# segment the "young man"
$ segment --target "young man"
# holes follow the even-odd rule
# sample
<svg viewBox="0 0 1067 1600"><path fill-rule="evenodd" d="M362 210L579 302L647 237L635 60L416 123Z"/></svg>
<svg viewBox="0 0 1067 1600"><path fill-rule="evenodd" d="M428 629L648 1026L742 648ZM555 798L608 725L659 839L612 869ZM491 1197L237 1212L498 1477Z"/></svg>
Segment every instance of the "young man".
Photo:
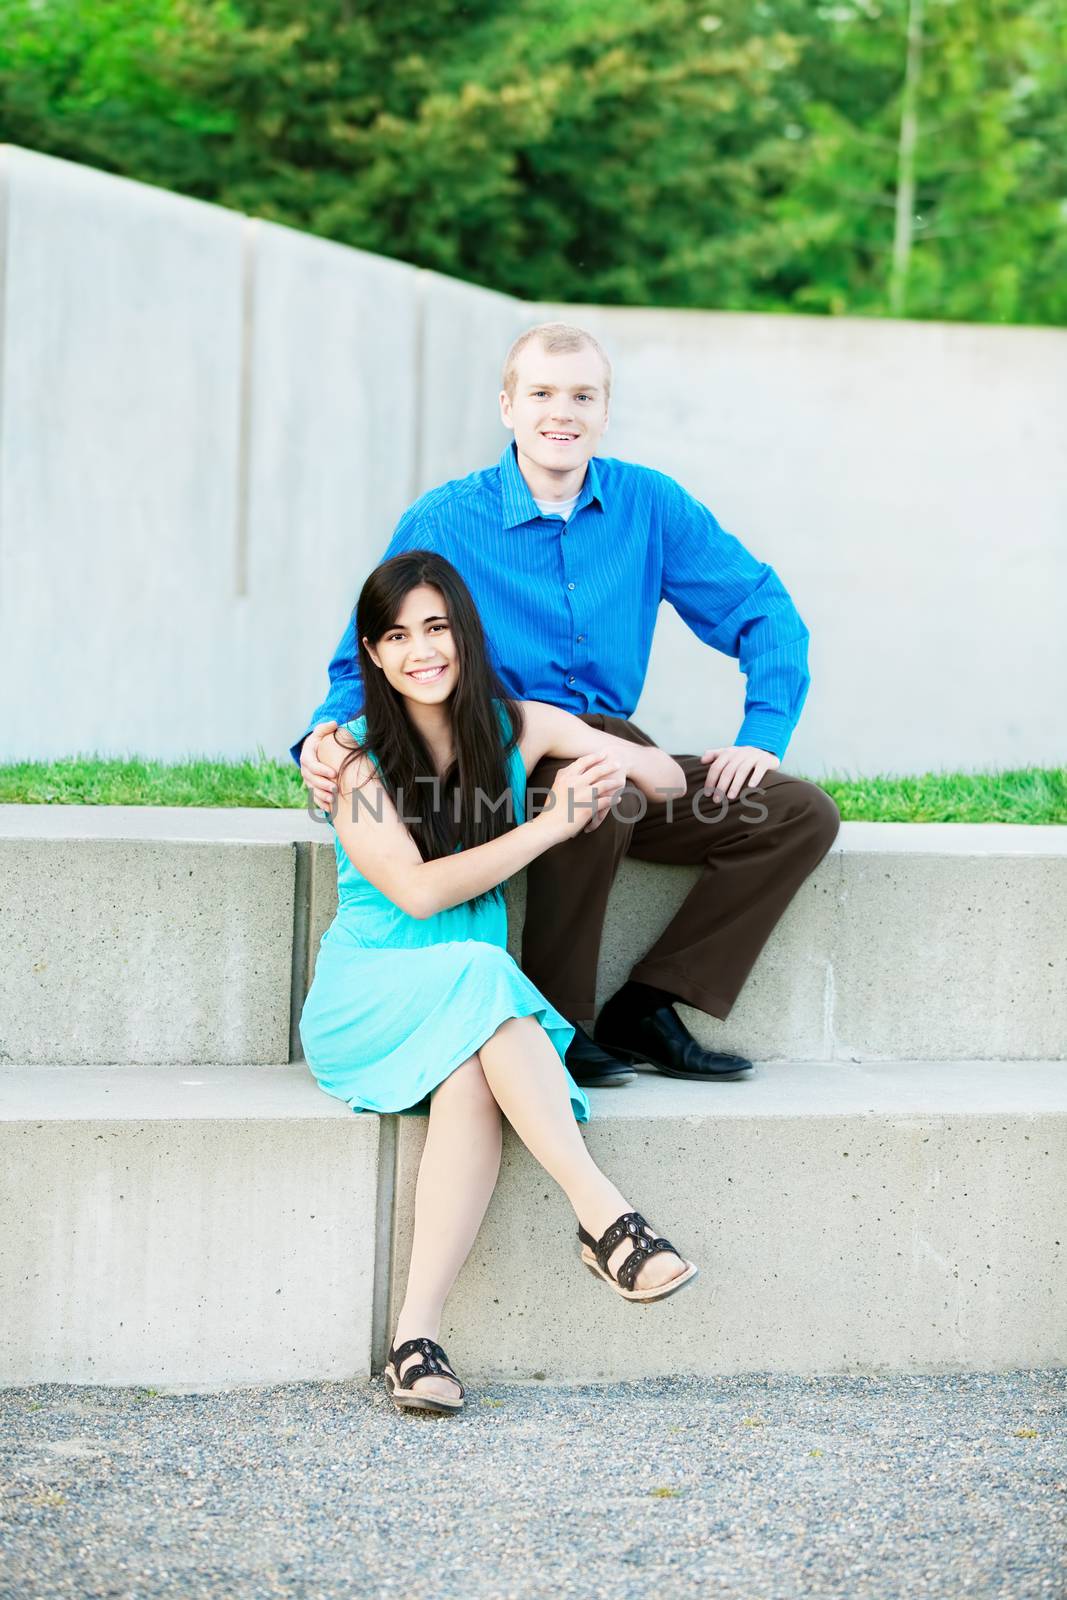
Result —
<svg viewBox="0 0 1067 1600"><path fill-rule="evenodd" d="M427 492L402 517L385 556L413 548L434 549L454 563L473 592L505 687L517 698L549 701L612 733L642 743L653 742L629 721L645 678L659 602L666 598L703 642L738 659L747 680L744 719L735 742L680 759L689 785L687 800L656 805L629 821L620 805L592 833L580 833L529 866L522 960L524 972L577 1029L566 1065L583 1086L606 1086L631 1080L633 1060L646 1061L668 1076L702 1079L734 1078L752 1069L748 1059L701 1048L672 1008L677 1000L724 1019L776 921L838 834L838 810L824 790L778 770L808 690L807 630L773 569L759 562L674 480L647 468L595 455L608 421L612 368L597 341L583 330L552 322L523 333L506 356L500 401L502 421L514 434L498 464ZM627 853L643 860L702 865L703 871L675 918L593 1023L598 955L608 895L619 864ZM336 794L335 771L317 760L319 739L358 713L362 698L351 622L329 666L330 691L292 752L317 804L329 810ZM559 764L543 763L531 776L531 788L548 791Z"/></svg>

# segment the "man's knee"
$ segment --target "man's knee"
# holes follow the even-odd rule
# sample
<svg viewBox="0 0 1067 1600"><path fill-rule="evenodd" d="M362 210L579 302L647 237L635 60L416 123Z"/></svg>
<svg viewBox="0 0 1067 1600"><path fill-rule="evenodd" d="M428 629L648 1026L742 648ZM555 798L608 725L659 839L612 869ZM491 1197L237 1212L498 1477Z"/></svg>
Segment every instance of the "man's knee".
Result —
<svg viewBox="0 0 1067 1600"><path fill-rule="evenodd" d="M811 843L812 852L819 860L830 849L838 834L841 822L840 812L833 798L823 789L816 784L803 780L795 780L795 791L790 798L792 814Z"/></svg>

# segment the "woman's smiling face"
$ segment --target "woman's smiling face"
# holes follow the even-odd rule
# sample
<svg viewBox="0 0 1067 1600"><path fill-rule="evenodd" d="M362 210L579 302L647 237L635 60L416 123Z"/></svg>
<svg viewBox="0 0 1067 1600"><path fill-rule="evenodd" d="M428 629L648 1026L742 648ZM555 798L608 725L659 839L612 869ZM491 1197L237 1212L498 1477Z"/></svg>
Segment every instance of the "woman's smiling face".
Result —
<svg viewBox="0 0 1067 1600"><path fill-rule="evenodd" d="M426 704L440 704L449 698L458 681L458 654L443 595L435 587L421 585L408 591L393 625L376 641L362 640L370 657L383 672L389 685L404 697Z"/></svg>

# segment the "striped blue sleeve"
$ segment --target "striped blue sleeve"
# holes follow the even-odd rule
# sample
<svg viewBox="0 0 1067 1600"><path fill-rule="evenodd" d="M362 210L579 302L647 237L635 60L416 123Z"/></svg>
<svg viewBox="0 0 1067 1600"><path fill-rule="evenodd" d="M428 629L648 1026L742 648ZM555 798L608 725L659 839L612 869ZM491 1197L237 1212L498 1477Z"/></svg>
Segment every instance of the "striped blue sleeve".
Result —
<svg viewBox="0 0 1067 1600"><path fill-rule="evenodd" d="M664 492L662 597L671 603L694 633L708 645L736 659L746 679L745 715L734 743L761 748L782 759L800 715L811 682L808 667L808 630L774 568L757 560L734 536L724 531L710 511L672 480L661 477Z"/></svg>
<svg viewBox="0 0 1067 1600"><path fill-rule="evenodd" d="M313 713L305 729L289 751L293 759L299 767L302 746L308 732L321 721L333 721L340 725L352 720L362 708L363 695L353 610L328 666L329 688L326 697ZM419 547L422 540L429 542L432 537L430 519L421 513L420 502L416 503L403 514L381 559L383 561L407 549Z"/></svg>

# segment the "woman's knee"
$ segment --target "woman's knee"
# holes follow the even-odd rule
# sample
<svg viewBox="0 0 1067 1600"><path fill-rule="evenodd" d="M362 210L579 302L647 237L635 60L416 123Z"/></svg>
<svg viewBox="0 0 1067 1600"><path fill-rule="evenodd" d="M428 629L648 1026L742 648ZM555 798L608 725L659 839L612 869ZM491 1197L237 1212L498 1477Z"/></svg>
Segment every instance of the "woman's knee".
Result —
<svg viewBox="0 0 1067 1600"><path fill-rule="evenodd" d="M541 1031L541 1025L537 1017L530 1015L512 1015L501 1021L485 1044L491 1047L498 1042L515 1044L537 1031Z"/></svg>

